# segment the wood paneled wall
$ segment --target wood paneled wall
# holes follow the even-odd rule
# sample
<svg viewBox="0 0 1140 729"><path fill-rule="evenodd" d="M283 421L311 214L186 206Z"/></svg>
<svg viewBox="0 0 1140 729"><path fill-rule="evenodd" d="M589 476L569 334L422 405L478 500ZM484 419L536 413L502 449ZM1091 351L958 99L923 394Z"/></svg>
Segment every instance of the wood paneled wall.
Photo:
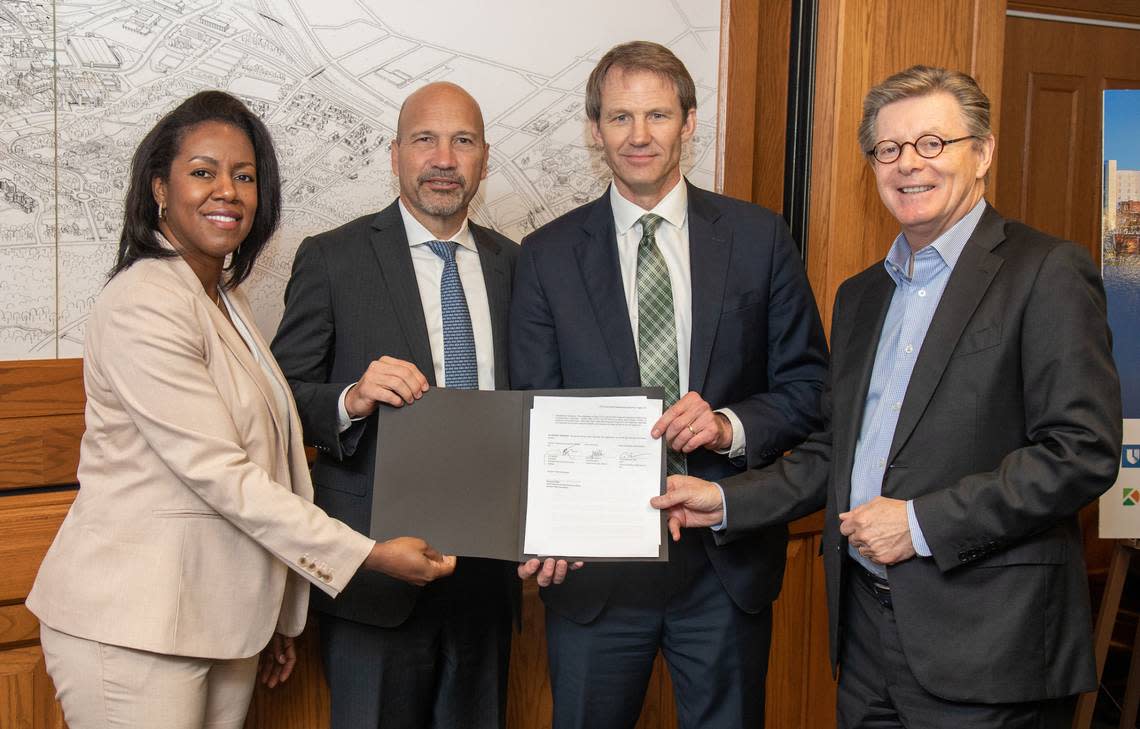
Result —
<svg viewBox="0 0 1140 729"><path fill-rule="evenodd" d="M1086 245L1095 259L1099 261L1102 171L1102 92L1106 89L1140 87L1140 30L1013 17L1008 19L1002 103L1005 122L1000 132L997 155L998 177L994 204L1005 214L1047 232ZM1097 15L1097 6L1114 6L1113 2L1068 2L1071 8L1054 7L1052 11L1087 17ZM1140 21L1140 4L1130 3L1134 22ZM1117 18L1120 14L1099 12L1100 17Z"/></svg>
<svg viewBox="0 0 1140 729"><path fill-rule="evenodd" d="M31 727L35 729L55 729L63 726L62 715L54 699L54 689L44 667L43 657L38 645L38 623L23 605L41 561L71 503L74 492L69 491L0 496L0 562L5 566L0 572L0 727Z"/></svg>
<svg viewBox="0 0 1140 729"><path fill-rule="evenodd" d="M782 213L788 82L792 4L791 0L737 0L731 3L727 84L724 194L756 203Z"/></svg>
<svg viewBox="0 0 1140 729"><path fill-rule="evenodd" d="M83 431L84 395L80 359L0 363L0 492L13 489L74 482L78 456L79 438Z"/></svg>
<svg viewBox="0 0 1140 729"><path fill-rule="evenodd" d="M1009 0L1009 10L1071 16L1085 18L1134 23L1140 21L1140 4L1134 0Z"/></svg>
<svg viewBox="0 0 1140 729"><path fill-rule="evenodd" d="M869 88L893 73L918 63L956 68L972 74L994 103L994 125L998 123L997 102L1001 97L1005 0L925 0L921 2L893 2L889 0L821 0L817 46L815 113L809 225L808 274L826 326L829 330L834 295L843 281L883 257L899 228L879 200L872 171L857 144L857 130L862 112L862 98Z"/></svg>
<svg viewBox="0 0 1140 729"><path fill-rule="evenodd" d="M0 727L33 727L37 729L63 727L62 719L38 644L38 623L23 605L39 565L73 499L74 489L27 491L31 488L73 483L78 459L78 444L83 428L84 398L80 360L0 363L0 562L5 566L0 572Z"/></svg>

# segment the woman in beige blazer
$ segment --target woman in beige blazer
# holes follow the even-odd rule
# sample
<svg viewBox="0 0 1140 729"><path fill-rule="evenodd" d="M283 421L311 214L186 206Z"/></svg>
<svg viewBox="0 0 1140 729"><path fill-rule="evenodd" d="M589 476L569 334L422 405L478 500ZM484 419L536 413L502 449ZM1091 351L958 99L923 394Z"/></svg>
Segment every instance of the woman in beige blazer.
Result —
<svg viewBox="0 0 1140 729"><path fill-rule="evenodd" d="M376 569L418 585L452 572L455 563L418 539L402 538L378 544L314 507L299 419L287 385L237 285L247 277L280 218L280 181L269 131L241 102L222 92L204 92L191 97L159 122L135 152L117 263L87 322L85 347L86 429L81 445L78 495L41 567L26 606L39 618L46 661L69 727L241 727L247 710L261 651L269 645L261 676L270 684L287 678L294 660L291 639L304 628L310 582L335 597L359 568Z"/></svg>

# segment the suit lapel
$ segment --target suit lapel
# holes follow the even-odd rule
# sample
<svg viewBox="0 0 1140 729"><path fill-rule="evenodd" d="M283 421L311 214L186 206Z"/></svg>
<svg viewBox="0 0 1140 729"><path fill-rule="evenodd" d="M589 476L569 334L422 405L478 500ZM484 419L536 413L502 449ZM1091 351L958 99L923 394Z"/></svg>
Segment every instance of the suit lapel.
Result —
<svg viewBox="0 0 1140 729"><path fill-rule="evenodd" d="M832 411L841 417L842 430L837 429L836 436L844 441L836 444L836 452L841 459L836 465L836 497L840 512L846 511L850 503L850 478L856 447L861 429L865 402L873 370L878 343L895 288L893 281L880 262L879 267L872 275L857 303L856 313L850 329L846 333L849 350L842 356L851 363L841 372L833 368L834 376L839 379L832 385L836 400Z"/></svg>
<svg viewBox="0 0 1140 729"><path fill-rule="evenodd" d="M575 244L575 252L590 303L602 333L602 337L621 386L640 386L640 373L628 308L623 287L609 190L594 203L593 208L583 225L583 235Z"/></svg>
<svg viewBox="0 0 1140 729"><path fill-rule="evenodd" d="M502 247L483 228L472 223L470 226L477 248L490 310L493 344L495 381L496 389L509 389L508 359L506 328L509 314L508 310L511 285L511 277L508 262L502 254Z"/></svg>
<svg viewBox="0 0 1140 729"><path fill-rule="evenodd" d="M704 386L722 307L732 244L732 232L719 224L720 212L706 200L703 191L685 182L688 187L688 224L690 257L692 322L690 338L689 390L701 392Z"/></svg>
<svg viewBox="0 0 1140 729"><path fill-rule="evenodd" d="M412 354L413 361L428 380L431 386L435 386L435 369L432 357L426 322L408 242L398 204L394 203L373 218L370 240L384 282L393 301L394 311L386 313L396 317Z"/></svg>
<svg viewBox="0 0 1140 729"><path fill-rule="evenodd" d="M208 297L205 297L213 324L224 344L246 372L266 403L276 430L279 444L284 442L284 424L275 404L276 400L270 390L271 385L266 378L264 371L258 363L244 341L234 327ZM239 311L239 315L251 331L256 328L251 314ZM266 347L262 349L263 356L269 356L269 349Z"/></svg>
<svg viewBox="0 0 1140 729"><path fill-rule="evenodd" d="M312 500L312 490L308 476L308 465L304 450L301 424L293 397L287 397L288 413L284 415L288 420L289 439L279 438L282 447L279 452L288 457L290 466L290 486L293 491ZM249 328L256 344L265 355L270 369L277 381L278 386L288 393L289 385L286 377L280 369L276 360L271 354L270 346L264 339L255 325ZM253 322L252 310L244 294L236 290L230 300L245 322ZM275 408L271 408L280 432L282 427Z"/></svg>
<svg viewBox="0 0 1140 729"><path fill-rule="evenodd" d="M292 398L286 398L289 404L289 413L278 413L276 396L269 389L274 385L266 378L264 368L250 357L250 363L257 371L254 380L269 404L274 422L278 430L282 453L290 446L283 434L289 432L291 440L301 427ZM288 382L279 368L267 342L263 338L255 323L253 312L243 292L235 290L227 293L231 304L248 329L255 343L277 381L277 385L287 392L289 387ZM241 352L237 353L239 357L250 354L241 339ZM288 419L289 428L284 427Z"/></svg>
<svg viewBox="0 0 1140 729"><path fill-rule="evenodd" d="M284 423L281 419L282 415L277 412L276 401L264 371L233 325L206 293L197 277L181 257L170 259L180 279L191 291L207 311L212 325L218 336L234 358L246 373L265 401L276 429L279 443L284 443ZM252 313L244 303L244 297L237 291L227 292L231 305L250 331L263 356L269 357L270 350L257 333Z"/></svg>
<svg viewBox="0 0 1140 729"><path fill-rule="evenodd" d="M966 326L1002 264L1002 259L990 251L1004 239L1004 220L988 205L973 234L962 251L948 282L925 337L909 383L895 431L888 462L893 461L923 415Z"/></svg>

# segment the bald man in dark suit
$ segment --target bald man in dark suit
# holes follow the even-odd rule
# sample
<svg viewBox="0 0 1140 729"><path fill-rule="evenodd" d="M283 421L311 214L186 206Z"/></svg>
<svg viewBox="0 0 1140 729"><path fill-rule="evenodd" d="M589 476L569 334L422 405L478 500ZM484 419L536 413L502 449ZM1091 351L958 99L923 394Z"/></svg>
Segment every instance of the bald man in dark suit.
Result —
<svg viewBox="0 0 1140 729"><path fill-rule="evenodd" d="M320 453L312 470L317 504L359 531L369 532L376 451L378 403L411 407L429 386L507 389L507 317L517 244L467 219L468 206L486 172L487 151L480 108L466 92L453 84L435 83L414 92L402 107L397 136L392 143L392 167L400 182L400 199L381 211L301 242L286 293L286 310L272 348L295 394L307 441ZM330 691L333 729L504 727L512 613L518 614L521 587L512 564L460 557L454 576L421 589L377 574L357 580L335 601L313 596L320 617L322 650ZM446 456L447 443L439 443L439 454Z"/></svg>

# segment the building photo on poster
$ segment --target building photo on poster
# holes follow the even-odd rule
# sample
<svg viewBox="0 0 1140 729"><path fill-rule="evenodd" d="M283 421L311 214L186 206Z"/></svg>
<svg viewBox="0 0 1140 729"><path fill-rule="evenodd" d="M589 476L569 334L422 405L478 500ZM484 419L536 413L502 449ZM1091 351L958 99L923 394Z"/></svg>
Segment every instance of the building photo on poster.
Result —
<svg viewBox="0 0 1140 729"><path fill-rule="evenodd" d="M1103 108L1103 198L1101 236L1102 270L1108 305L1108 318L1113 334L1114 355L1120 376L1124 416L1121 466L1116 486L1101 497L1099 533L1100 538L1140 538L1140 366L1140 268L1140 89L1105 90Z"/></svg>

